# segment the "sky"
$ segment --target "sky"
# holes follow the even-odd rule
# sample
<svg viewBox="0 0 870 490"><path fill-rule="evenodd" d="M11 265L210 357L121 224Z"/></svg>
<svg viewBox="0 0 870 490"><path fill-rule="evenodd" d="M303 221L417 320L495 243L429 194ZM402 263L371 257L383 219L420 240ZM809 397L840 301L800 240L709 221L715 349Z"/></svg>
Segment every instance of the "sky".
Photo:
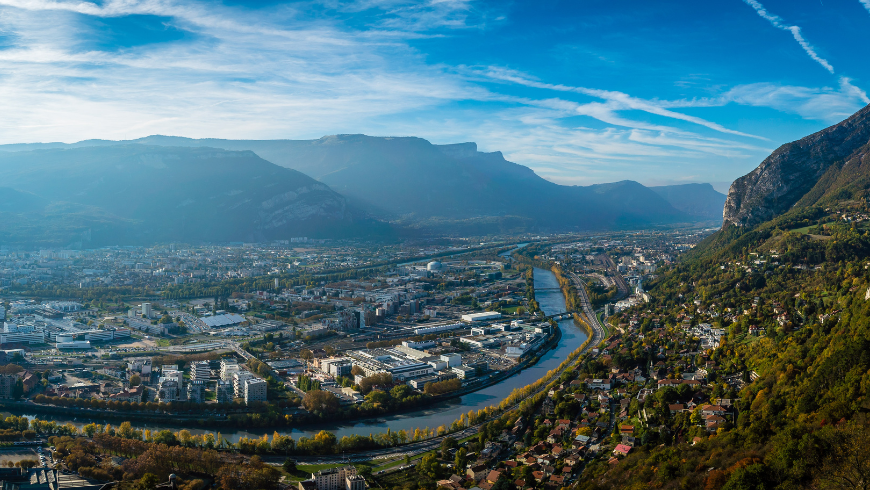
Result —
<svg viewBox="0 0 870 490"><path fill-rule="evenodd" d="M581 185L630 179L649 185L710 181L723 193L732 180L754 169L773 149L840 121L869 103L870 77L870 0L788 0L620 1L328 0L295 2L164 0L0 0L0 143L133 139L153 134L238 139L312 139L331 134L360 133L378 136L417 136L439 144L475 141L481 151L497 151L557 183Z"/></svg>

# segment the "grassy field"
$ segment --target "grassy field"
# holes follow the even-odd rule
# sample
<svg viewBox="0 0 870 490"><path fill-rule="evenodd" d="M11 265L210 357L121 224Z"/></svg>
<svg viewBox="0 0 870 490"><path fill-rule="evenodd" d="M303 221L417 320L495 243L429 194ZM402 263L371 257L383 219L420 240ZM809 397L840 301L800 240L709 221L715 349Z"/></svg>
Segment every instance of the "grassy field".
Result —
<svg viewBox="0 0 870 490"><path fill-rule="evenodd" d="M790 230L789 231L798 233L803 234L807 234L809 230L811 227L815 227L817 225L809 225L807 226Z"/></svg>
<svg viewBox="0 0 870 490"><path fill-rule="evenodd" d="M413 470L407 470L393 473L379 477L374 478L375 481L379 488L385 488L385 489L404 486L415 487L423 481L428 479Z"/></svg>

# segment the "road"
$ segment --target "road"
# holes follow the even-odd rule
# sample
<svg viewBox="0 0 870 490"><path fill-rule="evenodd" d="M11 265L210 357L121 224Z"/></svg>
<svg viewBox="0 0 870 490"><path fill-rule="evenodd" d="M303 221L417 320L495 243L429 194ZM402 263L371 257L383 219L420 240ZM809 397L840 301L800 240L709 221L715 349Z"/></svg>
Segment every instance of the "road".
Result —
<svg viewBox="0 0 870 490"><path fill-rule="evenodd" d="M297 463L336 464L347 462L359 462L384 459L401 458L407 456L413 457L440 447L442 440L449 436L459 440L471 436L477 433L484 422L474 425L457 432L431 438L426 440L389 448L374 450L363 453L350 454L340 458L336 455L330 456L307 456L301 455L293 456ZM595 323L590 322L593 330L592 337L580 353L585 353L598 346L604 337L604 329L598 322L593 312L591 317ZM263 456L263 460L273 464L280 464L285 459L278 457ZM528 398L547 389L546 384L534 394L530 394ZM554 375L553 379L559 376L566 369L571 367L570 363L569 366ZM522 401L507 409L512 410L518 408ZM578 288L583 291L583 298L586 294L584 288ZM586 305L589 305L588 298L586 298Z"/></svg>
<svg viewBox="0 0 870 490"><path fill-rule="evenodd" d="M582 310L581 314L586 318L587 323L592 330L592 339L589 344L597 346L604 338L604 329L593 309L589 299L585 284L574 272L570 272L571 279L573 280L582 306Z"/></svg>

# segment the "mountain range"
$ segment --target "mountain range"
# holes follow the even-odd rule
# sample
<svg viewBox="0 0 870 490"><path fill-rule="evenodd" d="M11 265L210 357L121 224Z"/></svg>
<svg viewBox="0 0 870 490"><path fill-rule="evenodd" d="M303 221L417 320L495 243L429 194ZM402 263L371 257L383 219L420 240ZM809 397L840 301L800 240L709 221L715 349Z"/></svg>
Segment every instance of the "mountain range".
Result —
<svg viewBox="0 0 870 490"><path fill-rule="evenodd" d="M365 219L356 216L344 197L304 174L271 164L249 151L230 151L207 148L169 148L136 144L119 145L8 152L0 152L0 180L6 188L0 190L0 238L4 243L32 243L62 245L84 233L85 241L120 244L178 240L198 242L252 241L310 234L340 234Z"/></svg>
<svg viewBox="0 0 870 490"><path fill-rule="evenodd" d="M565 186L543 179L527 167L507 161L500 152L479 152L475 143L437 145L416 137L389 138L360 135L336 135L313 140L223 140L154 136L128 141L90 140L72 144L57 143L0 145L0 179L9 192L20 192L22 201L33 201L27 210L6 206L0 191L0 241L20 243L36 238L37 228L20 223L52 222L52 240L64 241L85 232L94 243L140 243L171 240L197 242L254 241L301 236L380 236L423 230L442 233L483 234L496 232L609 230L719 220L725 197L706 183L648 188L632 180L587 186ZM55 222L66 212L71 214L62 231Z"/></svg>

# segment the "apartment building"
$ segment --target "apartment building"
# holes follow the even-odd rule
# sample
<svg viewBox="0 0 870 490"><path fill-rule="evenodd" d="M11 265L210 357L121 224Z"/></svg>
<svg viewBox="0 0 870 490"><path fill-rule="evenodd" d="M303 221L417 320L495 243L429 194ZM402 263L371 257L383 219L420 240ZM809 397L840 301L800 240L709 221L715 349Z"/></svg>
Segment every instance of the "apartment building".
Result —
<svg viewBox="0 0 870 490"><path fill-rule="evenodd" d="M267 383L265 380L257 378L253 378L244 380L244 395L245 403L249 404L253 402L267 402Z"/></svg>

